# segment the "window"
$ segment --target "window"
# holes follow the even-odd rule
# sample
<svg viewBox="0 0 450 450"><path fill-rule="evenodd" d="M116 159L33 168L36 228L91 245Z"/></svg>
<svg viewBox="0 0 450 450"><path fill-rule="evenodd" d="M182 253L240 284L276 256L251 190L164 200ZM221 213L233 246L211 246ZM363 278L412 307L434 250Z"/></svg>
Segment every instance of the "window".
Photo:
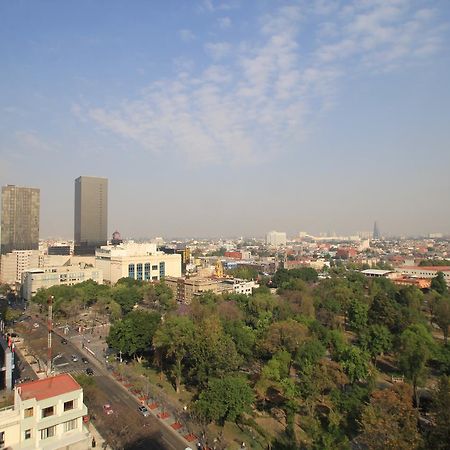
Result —
<svg viewBox="0 0 450 450"><path fill-rule="evenodd" d="M144 279L146 280L150 280L150 270L151 264L149 263L145 263L144 268Z"/></svg>
<svg viewBox="0 0 450 450"><path fill-rule="evenodd" d="M158 266L156 265L152 265L152 270L158 270Z"/></svg>
<svg viewBox="0 0 450 450"><path fill-rule="evenodd" d="M27 429L29 430L25 430L24 435L24 439L26 440L31 438L31 429Z"/></svg>
<svg viewBox="0 0 450 450"><path fill-rule="evenodd" d="M135 277L135 265L133 264L129 264L128 269L128 277L134 279Z"/></svg>
<svg viewBox="0 0 450 450"><path fill-rule="evenodd" d="M67 421L63 423L63 427L65 433L66 432L73 430L77 428L77 420L79 419L72 419L74 420Z"/></svg>
<svg viewBox="0 0 450 450"><path fill-rule="evenodd" d="M34 411L33 407L29 408L26 408L24 411L24 418L32 417L34 415Z"/></svg>
<svg viewBox="0 0 450 450"><path fill-rule="evenodd" d="M143 278L143 267L142 263L138 263L136 266L137 270L137 280L142 280Z"/></svg>
<svg viewBox="0 0 450 450"><path fill-rule="evenodd" d="M64 411L68 411L74 409L75 405L73 404L75 404L74 400L71 400L64 403Z"/></svg>
<svg viewBox="0 0 450 450"><path fill-rule="evenodd" d="M159 265L160 279L165 277L165 262L160 262Z"/></svg>
<svg viewBox="0 0 450 450"><path fill-rule="evenodd" d="M43 429L40 430L41 440L46 439L54 436L55 434L55 430L56 426L51 426L53 427L50 427Z"/></svg>
<svg viewBox="0 0 450 450"><path fill-rule="evenodd" d="M52 407L43 408L42 411L42 418L50 417L50 416L54 415L54 406L50 406Z"/></svg>

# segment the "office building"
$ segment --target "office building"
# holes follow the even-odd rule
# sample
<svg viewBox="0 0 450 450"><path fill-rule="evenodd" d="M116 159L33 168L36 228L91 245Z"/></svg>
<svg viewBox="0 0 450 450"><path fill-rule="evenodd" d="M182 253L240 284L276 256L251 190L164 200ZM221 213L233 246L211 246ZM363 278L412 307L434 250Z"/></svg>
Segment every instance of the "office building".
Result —
<svg viewBox="0 0 450 450"><path fill-rule="evenodd" d="M75 206L74 229L74 237L75 243L74 250L75 254L95 254L95 248L106 245L107 241L108 194L108 180L105 178L81 176L75 180Z"/></svg>
<svg viewBox="0 0 450 450"><path fill-rule="evenodd" d="M95 266L102 271L104 280L114 284L121 278L126 277L146 281L158 281L168 276L181 277L182 259L181 254L166 254L157 250L156 244L152 243L143 244L131 243L113 246L111 245L99 247L95 253L96 257Z"/></svg>
<svg viewBox="0 0 450 450"><path fill-rule="evenodd" d="M2 283L10 285L12 289L17 289L18 285L20 285L22 278L22 273L27 270L33 268L40 267L41 263L40 258L40 252L37 250L15 250L7 254L1 255L0 266L0 283Z"/></svg>
<svg viewBox="0 0 450 450"><path fill-rule="evenodd" d="M25 383L23 383L15 388L13 405L0 409L0 440L1 448L55 450L59 449L72 450L80 450L90 448L90 434L85 422L87 418L87 408L83 402L83 391L80 385L68 374L62 374L56 376Z"/></svg>
<svg viewBox="0 0 450 450"><path fill-rule="evenodd" d="M35 188L21 187L12 185L2 186L1 205L1 255L6 254L16 250L37 250L39 246L39 223L40 201L40 190Z"/></svg>
<svg viewBox="0 0 450 450"><path fill-rule="evenodd" d="M287 241L287 237L285 232L271 231L267 233L266 238L266 244L269 246L274 247L285 246Z"/></svg>
<svg viewBox="0 0 450 450"><path fill-rule="evenodd" d="M25 300L30 301L32 297L36 294L39 289L47 289L53 286L71 286L89 280L93 280L99 284L103 284L103 275L101 269L86 266L83 264L78 265L73 265L57 267L46 267L27 270L22 273L22 296Z"/></svg>

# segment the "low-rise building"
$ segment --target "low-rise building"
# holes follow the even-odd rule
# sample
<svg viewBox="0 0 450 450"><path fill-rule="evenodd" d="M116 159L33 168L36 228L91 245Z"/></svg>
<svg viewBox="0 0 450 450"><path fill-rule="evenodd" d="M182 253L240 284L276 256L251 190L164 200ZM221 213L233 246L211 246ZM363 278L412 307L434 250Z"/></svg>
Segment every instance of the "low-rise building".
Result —
<svg viewBox="0 0 450 450"><path fill-rule="evenodd" d="M103 284L103 275L100 269L92 267L87 267L83 265L75 266L49 267L45 268L31 269L23 272L22 277L22 297L28 301L33 297L40 288L48 288L52 286L64 285L68 286L80 283L89 280L93 280L99 284Z"/></svg>
<svg viewBox="0 0 450 450"><path fill-rule="evenodd" d="M114 284L120 279L126 277L132 278L137 280L152 281L158 281L169 276L176 277L181 277L182 267L182 259L180 254L168 254L158 251L155 243L141 244L133 243L131 244L122 244L115 246L110 245L101 247L96 250L95 262L96 268L101 269L104 280Z"/></svg>
<svg viewBox="0 0 450 450"><path fill-rule="evenodd" d="M224 279L223 284L231 286L234 293L239 294L243 294L248 296L252 295L254 289L259 288L259 284L252 280L247 280L235 278L230 279Z"/></svg>
<svg viewBox="0 0 450 450"><path fill-rule="evenodd" d="M395 268L395 271L403 275L410 277L429 279L437 276L438 272L442 272L447 285L450 285L450 266L402 266Z"/></svg>
<svg viewBox="0 0 450 450"><path fill-rule="evenodd" d="M55 450L59 449L78 450L90 448L90 434L83 420L87 415L87 409L83 402L83 391L80 385L68 374L62 374L56 376L21 384L15 388L14 399L14 404L0 411L0 441L2 448Z"/></svg>

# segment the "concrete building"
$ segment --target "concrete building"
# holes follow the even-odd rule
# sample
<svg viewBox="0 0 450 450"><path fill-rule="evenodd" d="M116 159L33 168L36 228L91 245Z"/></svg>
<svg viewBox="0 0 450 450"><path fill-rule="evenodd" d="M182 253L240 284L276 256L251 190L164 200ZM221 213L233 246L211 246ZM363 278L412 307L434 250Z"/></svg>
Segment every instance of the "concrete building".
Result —
<svg viewBox="0 0 450 450"><path fill-rule="evenodd" d="M259 284L252 280L251 281L237 278L231 279L225 279L222 283L226 285L230 285L234 293L238 294L242 294L248 296L252 295L254 289L259 288Z"/></svg>
<svg viewBox="0 0 450 450"><path fill-rule="evenodd" d="M22 297L28 301L33 297L40 288L48 288L52 286L57 286L64 285L68 286L83 282L87 280L93 280L99 284L103 284L103 275L101 269L91 267L87 267L83 265L72 266L52 267L32 269L23 272L22 277Z"/></svg>
<svg viewBox="0 0 450 450"><path fill-rule="evenodd" d="M75 198L74 237L75 243L74 250L75 254L95 254L95 248L107 244L108 192L108 180L105 178L81 176L75 180Z"/></svg>
<svg viewBox="0 0 450 450"><path fill-rule="evenodd" d="M436 277L438 272L442 272L447 285L450 285L450 266L422 266L402 266L395 268L395 271L405 276L410 277L418 278L429 279Z"/></svg>
<svg viewBox="0 0 450 450"><path fill-rule="evenodd" d="M35 188L21 187L12 185L2 186L1 205L1 229L0 254L6 254L16 250L37 250L39 247L39 224L40 202L40 190Z"/></svg>
<svg viewBox="0 0 450 450"><path fill-rule="evenodd" d="M220 279L196 277L189 278L179 277L166 277L165 282L167 286L171 289L178 303L189 304L191 303L193 298L207 292L211 292L218 295L227 292L232 293L243 294L248 296L252 294L253 290L259 286L256 282L239 279Z"/></svg>
<svg viewBox="0 0 450 450"><path fill-rule="evenodd" d="M137 280L152 281L158 281L168 276L177 277L181 277L182 267L182 258L180 254L167 254L157 251L156 244L152 243L143 244L131 243L114 246L103 246L97 249L95 255L96 260L95 266L102 271L104 279L114 285L120 278L129 277Z"/></svg>
<svg viewBox="0 0 450 450"><path fill-rule="evenodd" d="M76 450L84 450L90 448L90 435L83 418L87 417L87 409L83 402L83 391L79 384L68 374L62 374L56 376L26 383L23 383L15 388L14 404L0 411L0 442L3 448L19 449L24 450L28 449L55 450L59 449Z"/></svg>
<svg viewBox="0 0 450 450"><path fill-rule="evenodd" d="M274 247L285 246L287 241L287 237L285 232L271 231L267 233L266 238L266 245Z"/></svg>
<svg viewBox="0 0 450 450"><path fill-rule="evenodd" d="M8 284L14 289L18 290L20 284L22 279L22 273L27 270L41 266L40 265L40 252L37 250L15 250L7 254L1 255L0 260L0 283Z"/></svg>

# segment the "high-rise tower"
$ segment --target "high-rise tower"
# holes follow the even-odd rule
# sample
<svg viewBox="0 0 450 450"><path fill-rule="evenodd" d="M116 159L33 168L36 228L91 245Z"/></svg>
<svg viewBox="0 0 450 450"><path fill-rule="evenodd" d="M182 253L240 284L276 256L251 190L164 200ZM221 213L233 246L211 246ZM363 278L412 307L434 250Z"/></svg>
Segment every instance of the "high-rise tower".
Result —
<svg viewBox="0 0 450 450"><path fill-rule="evenodd" d="M381 235L380 231L378 227L377 221L374 222L373 235L373 240L377 240L381 239Z"/></svg>
<svg viewBox="0 0 450 450"><path fill-rule="evenodd" d="M2 186L1 199L1 254L11 253L14 250L37 250L39 246L39 224L40 202L40 190L36 188L21 187L13 185Z"/></svg>
<svg viewBox="0 0 450 450"><path fill-rule="evenodd" d="M95 248L106 244L107 240L108 179L104 178L81 176L75 180L75 208L74 227L75 253L80 254L95 254Z"/></svg>

